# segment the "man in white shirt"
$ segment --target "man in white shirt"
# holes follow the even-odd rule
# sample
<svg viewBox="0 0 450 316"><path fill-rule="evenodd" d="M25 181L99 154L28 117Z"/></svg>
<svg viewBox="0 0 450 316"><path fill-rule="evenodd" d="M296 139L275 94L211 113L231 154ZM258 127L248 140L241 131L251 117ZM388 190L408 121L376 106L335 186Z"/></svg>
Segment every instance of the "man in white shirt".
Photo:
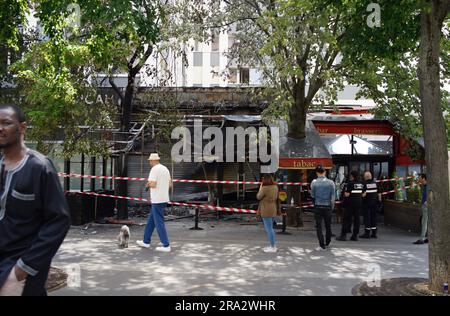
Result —
<svg viewBox="0 0 450 316"><path fill-rule="evenodd" d="M171 250L164 221L164 212L168 202L170 201L169 196L169 190L172 184L169 169L160 163L160 156L156 153L152 153L148 159L151 166L151 170L148 179L147 187L150 187L151 210L146 227L145 228L143 241L137 241L137 243L140 247L149 248L151 241L151 237L154 231L155 227L159 236L162 246L156 248L157 251L170 252Z"/></svg>

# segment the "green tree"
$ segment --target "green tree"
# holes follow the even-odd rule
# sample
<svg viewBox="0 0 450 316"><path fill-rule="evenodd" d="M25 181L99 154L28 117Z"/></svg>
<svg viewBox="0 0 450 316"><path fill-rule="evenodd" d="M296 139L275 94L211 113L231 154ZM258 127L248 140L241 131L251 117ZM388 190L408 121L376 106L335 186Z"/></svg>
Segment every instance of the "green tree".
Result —
<svg viewBox="0 0 450 316"><path fill-rule="evenodd" d="M421 30L418 71L420 86L421 109L425 147L425 153L427 164L428 182L429 224L429 237L430 241L429 250L429 267L430 286L432 290L441 291L442 285L450 280L450 237L448 233L450 225L450 185L448 171L449 160L447 147L448 143L446 129L442 107L442 98L440 74L441 37L444 20L448 17L450 6L450 0L425 0L421 9L420 18Z"/></svg>
<svg viewBox="0 0 450 316"><path fill-rule="evenodd" d="M67 48L67 52L79 51L78 59L72 57L73 65L73 71L59 72L57 78L62 81L54 81L51 85L53 89L65 89L68 77L79 74L88 75L85 81L76 81L86 89L94 89L99 85L98 74L106 74L112 87L120 101L119 114L121 135L125 135L130 129L130 121L137 85L136 80L140 72L144 70L147 60L155 53L157 44L161 41L160 27L165 21L164 7L168 1L135 0L131 1L120 1L116 0L107 2L96 0L75 1L69 0L37 0L35 4L36 15L39 19L48 38L49 52L60 55ZM119 148L115 148L122 156L116 160L116 176L127 176L127 153ZM119 88L114 80L116 74L127 74L127 82L124 89ZM116 189L116 194L127 196L127 187L125 181L118 181ZM127 218L127 202L122 200L118 202L120 218ZM78 114L96 119L89 112L88 107L80 108ZM116 141L128 140L128 136L124 136ZM65 61L53 55L60 62L63 66ZM147 75L156 69L147 68ZM80 140L71 144L78 147ZM71 12L71 8L75 8L74 12L77 16Z"/></svg>
<svg viewBox="0 0 450 316"><path fill-rule="evenodd" d="M425 156L427 164L429 221L429 234L430 238L429 261L430 289L441 291L443 282L448 282L450 273L450 238L447 231L450 226L450 195L448 171L449 120L449 94L441 89L444 84L449 82L449 20L448 16L450 1L446 0L415 1L411 0L397 1L379 1L382 11L382 29L370 29L356 24L348 33L353 35L343 44L345 63L354 65L348 79L363 86L362 93L376 100L380 108L376 111L383 116L387 115L394 120L397 128L410 137L424 136L425 144Z"/></svg>
<svg viewBox="0 0 450 316"><path fill-rule="evenodd" d="M91 65L92 56L85 46L79 46L68 44L61 39L56 47L51 41L35 43L24 57L10 68L16 74L15 83L23 98L21 103L28 117L28 122L31 127L27 139L36 141L38 150L48 153L54 149L59 150L58 154L67 159L78 153L93 155L107 155L109 135L103 131L113 127L112 118L116 112L113 105L97 101L97 94L95 89L89 84L87 78L91 75L86 65ZM61 146L55 147L55 140L64 140Z"/></svg>
<svg viewBox="0 0 450 316"><path fill-rule="evenodd" d="M9 48L13 48L17 49L20 38L20 27L26 26L26 13L30 10L29 4L27 0L2 0L0 3L0 41L2 49Z"/></svg>
<svg viewBox="0 0 450 316"><path fill-rule="evenodd" d="M259 69L263 76L264 89L260 90L270 102L262 116L268 121L285 117L289 125L288 137L300 139L305 137L306 116L308 111L317 105L333 103L337 96L337 92L343 87L344 70L338 56L341 50L341 44L346 35L347 24L353 9L351 5L343 5L339 2L331 1L325 2L313 0L259 0L255 1L235 0L213 2L212 7L203 12L200 5L193 15L200 16L199 24L203 25L202 33L209 34L226 29L235 40L228 53L230 64L235 64L239 67L254 67ZM288 181L300 181L300 172L289 169ZM289 189L289 200L292 195L297 204L299 200L299 191Z"/></svg>

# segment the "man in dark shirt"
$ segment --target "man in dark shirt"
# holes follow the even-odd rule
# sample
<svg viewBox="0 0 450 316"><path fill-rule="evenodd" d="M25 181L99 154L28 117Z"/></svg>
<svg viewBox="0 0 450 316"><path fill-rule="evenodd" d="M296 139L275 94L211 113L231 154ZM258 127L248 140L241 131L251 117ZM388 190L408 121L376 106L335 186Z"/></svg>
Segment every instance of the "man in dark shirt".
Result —
<svg viewBox="0 0 450 316"><path fill-rule="evenodd" d="M27 148L24 143L24 138L26 127L25 118L22 110L13 104L0 105L0 146L2 150L0 184L0 296L9 295L18 295L29 296L46 295L45 284L52 259L62 242L70 226L70 217L67 203L56 172L52 163L48 158L37 152Z"/></svg>
<svg viewBox="0 0 450 316"><path fill-rule="evenodd" d="M351 240L356 241L358 240L358 236L360 223L360 211L362 204L362 198L365 191L364 185L359 179L359 174L356 170L352 170L350 174L350 180L347 184L344 194L345 198L344 214L344 218L341 233L341 235L335 239L341 241L346 241L346 234L352 232ZM353 233L352 230L352 221L353 223Z"/></svg>
<svg viewBox="0 0 450 316"><path fill-rule="evenodd" d="M379 203L381 203L381 192L379 186L375 180L374 180L370 171L366 171L364 174L365 195L363 198L363 208L362 206L364 220L365 230L363 235L359 236L361 238L377 238L377 211Z"/></svg>

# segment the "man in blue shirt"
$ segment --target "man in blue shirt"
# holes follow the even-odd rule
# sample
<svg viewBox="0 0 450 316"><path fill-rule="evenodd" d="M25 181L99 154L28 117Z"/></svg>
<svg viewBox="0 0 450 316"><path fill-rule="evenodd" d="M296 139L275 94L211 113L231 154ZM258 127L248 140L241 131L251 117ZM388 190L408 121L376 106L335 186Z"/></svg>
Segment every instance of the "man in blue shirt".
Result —
<svg viewBox="0 0 450 316"><path fill-rule="evenodd" d="M331 228L331 213L334 207L335 199L335 183L325 177L325 169L320 165L315 168L317 179L313 180L311 184L311 193L314 203L314 211L315 215L317 235L320 247L315 250L325 250L330 244L332 235ZM325 241L322 231L322 219L325 223L326 236Z"/></svg>
<svg viewBox="0 0 450 316"><path fill-rule="evenodd" d="M426 239L427 230L428 222L428 218L427 197L427 179L426 174L421 174L419 178L419 182L422 186L421 217L421 232L420 239L413 243L416 244L421 244L428 243L428 239Z"/></svg>

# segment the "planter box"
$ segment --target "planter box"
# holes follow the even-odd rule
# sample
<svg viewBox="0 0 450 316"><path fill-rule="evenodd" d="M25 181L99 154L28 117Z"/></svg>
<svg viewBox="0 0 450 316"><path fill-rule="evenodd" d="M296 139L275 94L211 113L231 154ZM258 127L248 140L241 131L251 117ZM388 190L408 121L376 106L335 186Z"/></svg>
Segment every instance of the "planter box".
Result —
<svg viewBox="0 0 450 316"><path fill-rule="evenodd" d="M397 201L393 200L386 200L383 202L384 206L384 221L385 225L387 225L407 230L416 233L420 233L421 204L416 204L410 203Z"/></svg>

